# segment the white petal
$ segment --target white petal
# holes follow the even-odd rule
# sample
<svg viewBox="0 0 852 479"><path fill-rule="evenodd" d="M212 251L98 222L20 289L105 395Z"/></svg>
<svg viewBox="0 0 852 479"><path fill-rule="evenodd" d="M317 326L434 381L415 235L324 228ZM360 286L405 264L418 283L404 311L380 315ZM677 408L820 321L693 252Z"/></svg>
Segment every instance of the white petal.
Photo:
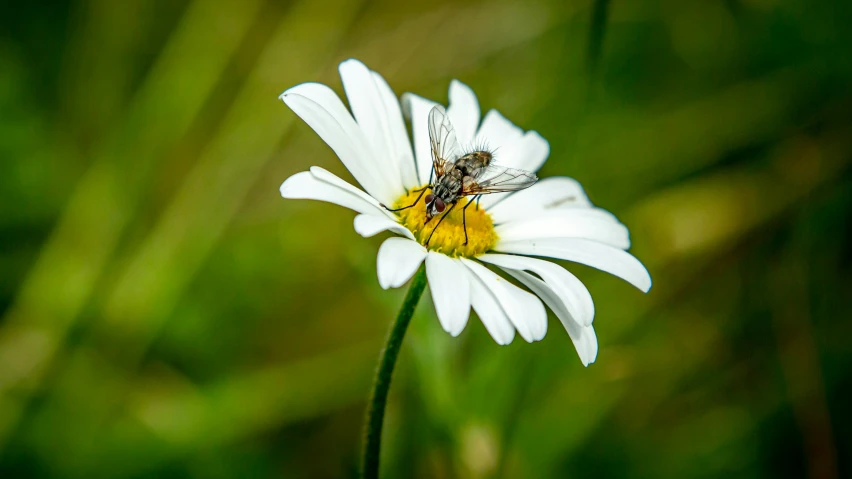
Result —
<svg viewBox="0 0 852 479"><path fill-rule="evenodd" d="M424 184L429 181L432 166L431 149L428 130L428 116L430 111L437 103L431 101L411 93L405 93L402 97L402 104L403 112L410 118L412 125L412 133L419 184Z"/></svg>
<svg viewBox="0 0 852 479"><path fill-rule="evenodd" d="M607 210L597 207L592 206L590 207L567 207L555 209L537 210L531 210L525 215L512 221L505 222L500 224L510 224L514 221L519 221L527 219L538 218L563 219L582 218L597 219L614 223L621 224L617 217Z"/></svg>
<svg viewBox="0 0 852 479"><path fill-rule="evenodd" d="M401 182L399 167L395 157L395 144L392 136L389 118L384 105L383 95L375 81L373 73L364 64L357 60L352 59L342 62L339 66L339 70L346 95L353 113L358 125L371 148L373 155L374 167L379 169L389 184L388 188L393 191L396 197L400 196L406 191Z"/></svg>
<svg viewBox="0 0 852 479"><path fill-rule="evenodd" d="M545 162L549 154L549 143L535 131L528 131L522 137L510 142L506 143L499 149L495 153L495 161L502 166L521 169L536 172Z"/></svg>
<svg viewBox="0 0 852 479"><path fill-rule="evenodd" d="M549 143L540 134L535 131L528 131L524 136L521 142L517 143L516 149L519 153L520 159L518 168L529 171L536 172L541 168L546 161L550 152Z"/></svg>
<svg viewBox="0 0 852 479"><path fill-rule="evenodd" d="M402 185L407 189L419 187L420 183L417 177L416 164L406 126L402 114L399 100L388 84L378 73L373 72L374 80L381 95L383 105L389 122L390 142L390 150L391 158L397 162Z"/></svg>
<svg viewBox="0 0 852 479"><path fill-rule="evenodd" d="M498 153L500 148L513 142L520 139L523 135L523 131L509 121L498 112L492 109L486 114L476 135L475 143L478 145L484 145L491 149L497 149Z"/></svg>
<svg viewBox="0 0 852 479"><path fill-rule="evenodd" d="M557 317L566 329L584 366L587 366L595 361L598 350L596 335L592 326L581 326L570 313L556 293L546 283L526 272L514 270L505 270L526 286L544 301Z"/></svg>
<svg viewBox="0 0 852 479"><path fill-rule="evenodd" d="M486 329L495 341L501 345L506 345L511 343L514 338L515 329L501 306L494 295L484 284L477 275L467 268L464 269L470 284L470 298L472 307L479 317Z"/></svg>
<svg viewBox="0 0 852 479"><path fill-rule="evenodd" d="M601 242L622 249L628 249L630 245L628 229L622 224L613 221L609 215L594 209L580 209L575 208L560 211L555 213L526 219L520 219L497 226L495 231L500 239L507 242L548 238L583 238Z"/></svg>
<svg viewBox="0 0 852 479"><path fill-rule="evenodd" d="M280 190L282 197L290 199L310 199L324 201L340 205L346 207L363 214L384 216L384 211L372 197L368 200L349 190L316 178L312 173L307 171L298 173L290 177L281 185Z"/></svg>
<svg viewBox="0 0 852 479"><path fill-rule="evenodd" d="M511 274L511 270L521 271L526 270L537 274L549 287L564 306L574 320L581 326L591 325L595 314L594 305L591 295L582 282L572 274L562 267L549 261L523 256L495 254L486 254L478 257L479 260L499 266Z"/></svg>
<svg viewBox="0 0 852 479"><path fill-rule="evenodd" d="M477 276L482 283L494 296L513 325L525 340L529 342L540 340L545 336L547 328L546 312L542 304L534 295L519 288L485 267L471 260L461 259L465 266Z"/></svg>
<svg viewBox="0 0 852 479"><path fill-rule="evenodd" d="M405 227L397 222L387 218L366 214L362 214L355 217L354 222L354 228L358 234L364 237L371 237L383 231L390 231L406 237L415 241L413 234Z"/></svg>
<svg viewBox="0 0 852 479"><path fill-rule="evenodd" d="M329 114L336 120L340 121L340 125L348 135L353 136L361 133L356 124L352 116L335 92L329 87L323 84L312 82L307 82L295 86L282 93L279 98L287 104L289 96L299 96L309 99L315 103Z"/></svg>
<svg viewBox="0 0 852 479"><path fill-rule="evenodd" d="M391 219L396 219L393 213L382 207L378 201L363 191L354 186L321 167L314 166L310 168L311 174L317 179L347 191L363 199L373 205L385 216Z"/></svg>
<svg viewBox="0 0 852 479"><path fill-rule="evenodd" d="M551 257L581 263L622 278L644 292L648 291L651 286L651 279L648 272L641 262L630 254L617 248L591 240L570 238L562 239L547 239L516 241L512 242L499 241L494 250L500 252L526 255Z"/></svg>
<svg viewBox="0 0 852 479"><path fill-rule="evenodd" d="M400 287L408 281L414 274L427 255L427 251L423 246L416 242L405 238L391 237L380 246L377 259L377 270L380 286L384 289Z"/></svg>
<svg viewBox="0 0 852 479"><path fill-rule="evenodd" d="M565 177L552 177L540 180L531 187L512 194L502 201L491 206L488 210L495 222L499 224L515 219L533 216L539 212L578 207L591 207L592 205L579 182L571 178Z"/></svg>
<svg viewBox="0 0 852 479"><path fill-rule="evenodd" d="M449 89L449 106L447 110L450 120L455 129L458 142L462 148L469 148L473 146L475 134L480 121L480 110L477 98L471 88L457 80L452 80Z"/></svg>
<svg viewBox="0 0 852 479"><path fill-rule="evenodd" d="M327 86L315 83L304 83L287 90L281 95L281 99L299 116L331 147L362 187L373 196L386 203L390 203L398 197L375 161L374 155L361 130L336 94Z"/></svg>
<svg viewBox="0 0 852 479"><path fill-rule="evenodd" d="M587 326L582 329L580 342L583 346L584 356L587 362L586 367L587 365L595 362L598 352L598 342L595 330L593 326Z"/></svg>
<svg viewBox="0 0 852 479"><path fill-rule="evenodd" d="M467 323L471 305L471 296L469 276L460 261L439 253L430 252L426 258L426 272L436 312L443 329L453 336L458 336L463 330Z"/></svg>

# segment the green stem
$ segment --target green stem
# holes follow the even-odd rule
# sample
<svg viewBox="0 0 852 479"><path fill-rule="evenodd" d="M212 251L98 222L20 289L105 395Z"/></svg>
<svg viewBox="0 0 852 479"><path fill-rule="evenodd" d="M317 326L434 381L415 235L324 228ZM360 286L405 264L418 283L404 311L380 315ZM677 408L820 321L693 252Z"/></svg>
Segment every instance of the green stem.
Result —
<svg viewBox="0 0 852 479"><path fill-rule="evenodd" d="M385 409L393 371L406 331L418 302L427 284L425 266L422 264L412 281L398 316L388 335L387 343L381 354L379 365L374 382L373 391L367 412L365 428L365 444L363 456L362 477L366 479L377 479L379 471L381 436Z"/></svg>

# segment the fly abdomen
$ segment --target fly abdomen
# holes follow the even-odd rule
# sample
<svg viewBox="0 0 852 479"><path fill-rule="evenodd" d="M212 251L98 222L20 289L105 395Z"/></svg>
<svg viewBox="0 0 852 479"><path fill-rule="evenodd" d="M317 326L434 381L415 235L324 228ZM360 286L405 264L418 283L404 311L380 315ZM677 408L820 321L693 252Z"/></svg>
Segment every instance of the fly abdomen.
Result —
<svg viewBox="0 0 852 479"><path fill-rule="evenodd" d="M462 177L467 176L474 176L474 172L486 167L491 163L493 156L490 152L483 150L475 151L464 155L455 162L455 168L460 170L463 174Z"/></svg>

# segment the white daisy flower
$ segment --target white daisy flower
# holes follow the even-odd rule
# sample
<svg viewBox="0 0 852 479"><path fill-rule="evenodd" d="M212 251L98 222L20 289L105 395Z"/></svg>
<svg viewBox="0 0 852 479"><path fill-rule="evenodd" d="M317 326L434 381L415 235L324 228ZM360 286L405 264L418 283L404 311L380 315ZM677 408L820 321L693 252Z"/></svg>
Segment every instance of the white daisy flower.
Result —
<svg viewBox="0 0 852 479"><path fill-rule="evenodd" d="M328 85L303 83L284 92L280 98L330 146L362 187L363 191L318 166L291 176L279 188L283 198L315 199L338 204L360 213L354 218L355 231L367 238L387 230L399 236L388 238L379 248L377 266L379 283L384 289L403 286L425 261L429 287L441 327L455 337L464 330L472 307L498 345L510 344L516 331L528 342L542 340L547 330L546 304L565 327L584 365L595 362L598 347L593 325L594 305L589 291L578 278L558 264L537 257L547 257L581 263L618 276L646 293L651 288L651 278L642 263L629 253L629 230L607 211L594 207L577 181L566 177L547 178L522 191L484 195L478 208L468 208L465 219L468 239L466 244L461 207L468 199L459 200L459 205L435 230L435 222L427 223L426 207L422 198L416 206L395 213L386 209L410 205L429 181L433 166L427 118L436 103L407 92L400 102L385 80L356 59L342 62L339 69L351 113ZM447 114L462 148L485 144L500 165L535 172L543 165L550 151L547 141L534 131L525 132L492 109L482 119L478 99L469 87L454 79L450 84ZM496 267L527 287L527 292L486 267L483 263ZM412 123L413 151L403 116L403 111Z"/></svg>

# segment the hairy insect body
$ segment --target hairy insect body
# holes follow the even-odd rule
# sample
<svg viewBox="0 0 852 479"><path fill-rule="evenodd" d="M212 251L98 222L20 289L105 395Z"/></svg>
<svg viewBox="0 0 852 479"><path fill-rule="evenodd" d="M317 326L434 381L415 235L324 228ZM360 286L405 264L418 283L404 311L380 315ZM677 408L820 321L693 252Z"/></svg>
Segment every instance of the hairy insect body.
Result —
<svg viewBox="0 0 852 479"><path fill-rule="evenodd" d="M432 192L433 197L428 199L427 216L429 218L440 213L445 205L449 205L458 201L464 194L465 185L474 182L479 172L490 164L493 155L486 151L476 151L460 157L438 180ZM438 206L442 206L439 211Z"/></svg>
<svg viewBox="0 0 852 479"><path fill-rule="evenodd" d="M486 167L491 163L493 156L490 152L482 150L466 154L458 159L455 164L455 168L463 172L465 176L470 176L471 178L475 178L480 170Z"/></svg>

